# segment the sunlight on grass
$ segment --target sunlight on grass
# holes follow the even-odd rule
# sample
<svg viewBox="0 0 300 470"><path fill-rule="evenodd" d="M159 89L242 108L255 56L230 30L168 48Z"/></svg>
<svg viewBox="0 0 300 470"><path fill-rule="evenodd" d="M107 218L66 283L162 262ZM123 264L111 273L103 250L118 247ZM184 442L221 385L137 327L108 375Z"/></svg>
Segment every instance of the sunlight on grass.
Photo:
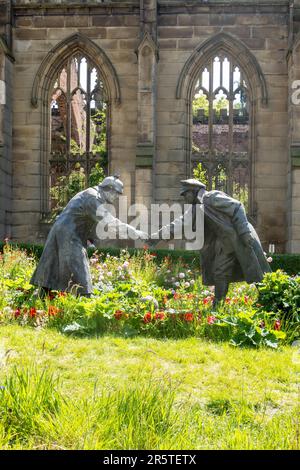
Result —
<svg viewBox="0 0 300 470"><path fill-rule="evenodd" d="M0 349L1 353L0 386L1 415L0 426L0 448L127 449L299 449L299 365L293 360L294 348L285 347L277 351L267 349L236 349L226 344L218 344L194 338L168 341L145 338L127 339L109 336L85 339L70 338L52 330L39 330L12 325L1 327Z"/></svg>

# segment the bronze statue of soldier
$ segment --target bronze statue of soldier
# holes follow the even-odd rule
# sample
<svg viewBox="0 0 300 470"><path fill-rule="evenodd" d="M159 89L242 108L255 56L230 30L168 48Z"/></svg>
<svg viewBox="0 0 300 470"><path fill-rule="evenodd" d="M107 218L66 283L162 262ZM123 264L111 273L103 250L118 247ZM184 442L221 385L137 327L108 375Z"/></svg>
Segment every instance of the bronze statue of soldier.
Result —
<svg viewBox="0 0 300 470"><path fill-rule="evenodd" d="M204 245L201 251L201 261L203 284L210 286L215 285L215 305L226 297L231 282L245 281L249 283L260 282L263 278L264 274L271 271L270 267L255 229L247 219L245 209L242 203L222 192L217 190L207 191L205 184L194 179L189 179L181 182L182 186L180 194L185 198L185 204L196 205L201 205L204 212ZM174 234L174 229L178 219L168 226L151 235L151 242L161 238L164 229L169 228L171 239Z"/></svg>

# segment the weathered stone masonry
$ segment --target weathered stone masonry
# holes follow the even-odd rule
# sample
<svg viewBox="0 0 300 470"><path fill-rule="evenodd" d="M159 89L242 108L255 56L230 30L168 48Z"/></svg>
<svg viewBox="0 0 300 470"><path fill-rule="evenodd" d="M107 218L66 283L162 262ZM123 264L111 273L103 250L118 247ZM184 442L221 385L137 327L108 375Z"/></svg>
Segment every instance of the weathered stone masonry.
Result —
<svg viewBox="0 0 300 470"><path fill-rule="evenodd" d="M272 241L280 251L300 252L300 107L291 101L293 81L300 80L300 0L230 0L193 0L71 1L0 0L0 214L0 237L10 236L19 241L41 241L44 235L42 220L47 208L49 140L48 88L54 72L64 58L78 49L96 61L104 76L110 93L109 163L111 172L120 172L125 183L127 196L131 202L142 202L149 206L153 202L169 202L179 199L180 180L190 175L191 125L191 88L196 72L208 56L221 48L235 56L247 74L252 92L253 120L251 124L252 192L252 216L265 247Z"/></svg>

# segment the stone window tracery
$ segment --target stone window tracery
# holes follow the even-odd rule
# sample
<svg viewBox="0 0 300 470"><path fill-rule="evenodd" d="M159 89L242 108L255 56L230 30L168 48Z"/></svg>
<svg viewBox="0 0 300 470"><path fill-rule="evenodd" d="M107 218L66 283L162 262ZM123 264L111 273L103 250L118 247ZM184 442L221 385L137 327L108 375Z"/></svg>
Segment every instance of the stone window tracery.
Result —
<svg viewBox="0 0 300 470"><path fill-rule="evenodd" d="M57 74L53 84L50 107L51 111L51 148L49 165L50 173L49 177L50 195L50 211L54 214L59 213L71 197L77 192L97 183L97 178L107 169L107 127L108 109L106 92L100 72L93 62L81 54L75 54L68 58Z"/></svg>
<svg viewBox="0 0 300 470"><path fill-rule="evenodd" d="M222 190L243 202L249 211L250 197L251 157L250 152L251 111L249 89L246 77L242 69L233 57L221 52L212 56L201 69L197 77L193 95L192 107L193 117L192 142L192 167L194 168L201 164L200 169L205 176L209 190L214 189Z"/></svg>

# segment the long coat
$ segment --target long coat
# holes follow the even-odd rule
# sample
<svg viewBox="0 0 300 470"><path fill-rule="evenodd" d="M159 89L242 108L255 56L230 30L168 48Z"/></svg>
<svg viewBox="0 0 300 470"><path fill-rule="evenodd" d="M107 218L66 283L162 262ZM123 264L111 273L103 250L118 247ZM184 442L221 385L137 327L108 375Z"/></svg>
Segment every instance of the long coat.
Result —
<svg viewBox="0 0 300 470"><path fill-rule="evenodd" d="M247 219L244 207L240 202L220 191L211 191L204 194L202 200L198 199L198 204L203 204L205 229L204 236L204 245L201 251L202 259L202 267L203 283L206 285L215 285L215 273L218 266L218 250L220 246L224 254L228 253L228 257L234 256L235 260L233 269L228 280L230 282L235 282L244 281L252 283L261 281L265 273L271 271L270 267L265 255L259 238L254 228ZM251 246L245 246L241 239L241 234L250 233L252 238Z"/></svg>
<svg viewBox="0 0 300 470"><path fill-rule="evenodd" d="M171 236L173 236L175 231L175 227L190 223L190 218L186 217L192 210L192 217L193 231L196 232L196 205L200 204L204 212L204 244L201 250L201 262L203 282L206 285L215 285L217 277L225 279L229 282L237 282L244 281L252 283L261 281L265 273L271 271L258 236L254 228L247 219L243 204L224 193L220 191L211 191L205 193L203 197L198 196L197 203L181 217L177 219L169 226L171 230ZM245 246L241 239L241 234L250 233L252 238L252 242L251 246ZM163 228L158 232L162 233Z"/></svg>
<svg viewBox="0 0 300 470"><path fill-rule="evenodd" d="M104 220L116 230L121 227L131 230L135 229L113 217L105 207L105 201L98 186L84 190L71 199L63 211L56 220L50 231L41 257L38 265L31 279L31 284L46 288L53 290L74 292L81 295L90 294L92 291L92 284L87 251L87 241L91 233L95 233L97 223Z"/></svg>

